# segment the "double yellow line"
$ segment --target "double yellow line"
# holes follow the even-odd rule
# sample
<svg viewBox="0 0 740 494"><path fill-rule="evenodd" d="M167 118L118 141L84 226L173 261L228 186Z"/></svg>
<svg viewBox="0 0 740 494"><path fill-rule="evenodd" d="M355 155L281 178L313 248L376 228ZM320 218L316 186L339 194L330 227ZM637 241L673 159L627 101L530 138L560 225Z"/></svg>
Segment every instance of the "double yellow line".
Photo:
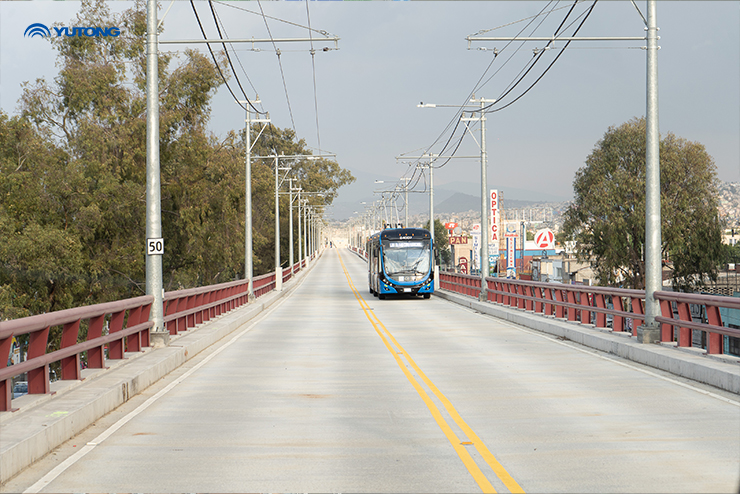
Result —
<svg viewBox="0 0 740 494"><path fill-rule="evenodd" d="M524 493L522 489L497 460L482 441L462 418L451 403L428 378L378 318L355 287L339 253L338 252L341 265L350 287L366 316L409 381L427 406L438 425L482 491L486 493L496 493L495 489L465 448L466 445L473 445L480 455L509 491L513 493ZM466 436L469 441L461 441L444 418L437 406L423 387L409 370L399 355L403 355L416 373L442 404L449 415Z"/></svg>

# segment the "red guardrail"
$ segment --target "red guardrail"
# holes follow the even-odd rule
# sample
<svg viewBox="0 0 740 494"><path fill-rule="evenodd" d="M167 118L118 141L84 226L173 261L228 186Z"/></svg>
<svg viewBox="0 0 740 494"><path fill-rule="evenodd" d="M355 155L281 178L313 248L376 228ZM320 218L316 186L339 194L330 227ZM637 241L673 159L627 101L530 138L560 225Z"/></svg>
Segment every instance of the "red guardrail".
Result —
<svg viewBox="0 0 740 494"><path fill-rule="evenodd" d="M352 246L349 246L349 249L364 259L367 259L367 253L364 249Z"/></svg>
<svg viewBox="0 0 740 494"><path fill-rule="evenodd" d="M28 393L33 394L45 394L50 392L50 364L61 360L61 380L81 380L80 355L87 351L87 364L89 368L103 368L105 359L104 346L108 346L108 359L122 359L125 351L141 351L142 347L149 346L149 331L154 323L148 321L153 296L144 296L130 299L65 310L13 320L0 322L0 411L11 410L12 388L12 377L28 372ZM27 361L7 367L13 336L29 335ZM47 353L48 339L51 327L62 326L61 349ZM78 343L79 333L82 320L87 322L87 341ZM107 335L102 334L107 325Z"/></svg>
<svg viewBox="0 0 740 494"><path fill-rule="evenodd" d="M61 380L81 380L81 355L87 351L87 368L103 368L105 364L105 346L108 351L107 359L124 359L124 351L136 352L150 345L149 332L154 323L148 321L153 297L145 296L131 299L70 309L13 320L0 322L0 411L11 411L12 387L12 378L28 372L28 394L45 394L50 392L50 364L61 360ZM248 302L248 280L240 280L221 284L164 293L164 324L170 334L174 335L207 321ZM7 366L13 337L29 334L27 358L23 363ZM255 297L259 297L275 289L275 272L253 278L253 289ZM47 353L48 339L51 327L62 326L61 349ZM78 342L80 327L84 320L87 327L87 336L85 342ZM287 281L293 274L290 268L283 270L283 280ZM296 273L306 262L302 260L294 266Z"/></svg>
<svg viewBox="0 0 740 494"><path fill-rule="evenodd" d="M635 337L638 325L644 320L644 290L638 290L517 280L493 277L487 279L487 301L540 314L553 316L582 324L592 324L598 328L608 328L608 315L612 316L611 329L616 332L628 331ZM680 347L692 347L691 330L703 331L706 335L706 352L710 354L723 354L722 335L740 337L740 330L723 327L719 308L740 309L740 298L658 291L654 297L660 301L661 315L655 318L661 325L661 342L674 342ZM440 272L440 287L468 296L478 297L480 293L480 277L450 272ZM690 305L699 306L700 312L706 314L706 322L693 320Z"/></svg>

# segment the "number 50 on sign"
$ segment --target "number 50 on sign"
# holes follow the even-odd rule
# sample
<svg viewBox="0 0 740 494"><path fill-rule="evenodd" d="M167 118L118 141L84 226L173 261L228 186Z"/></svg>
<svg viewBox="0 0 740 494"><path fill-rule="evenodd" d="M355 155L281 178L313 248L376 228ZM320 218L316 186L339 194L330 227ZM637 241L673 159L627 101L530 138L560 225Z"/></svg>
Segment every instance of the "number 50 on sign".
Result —
<svg viewBox="0 0 740 494"><path fill-rule="evenodd" d="M146 247L147 255L163 255L164 251L164 245L163 238L150 238L146 240Z"/></svg>

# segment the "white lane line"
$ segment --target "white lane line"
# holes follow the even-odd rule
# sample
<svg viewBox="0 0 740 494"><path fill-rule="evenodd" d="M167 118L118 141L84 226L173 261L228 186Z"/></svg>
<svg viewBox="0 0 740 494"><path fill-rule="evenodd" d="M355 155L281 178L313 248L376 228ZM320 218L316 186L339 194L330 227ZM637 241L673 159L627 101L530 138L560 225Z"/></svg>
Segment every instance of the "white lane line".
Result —
<svg viewBox="0 0 740 494"><path fill-rule="evenodd" d="M62 462L43 477L23 492L27 494L38 493L102 442L109 437L175 387L234 343L256 325L282 305L288 297L282 299L260 315L230 340L192 368L140 405L134 410L122 418L74 454ZM295 288L298 288L305 278L304 276Z"/></svg>
<svg viewBox="0 0 740 494"><path fill-rule="evenodd" d="M548 334L543 334L532 329L519 326L503 319L496 318L497 321L514 329L533 335L586 354L594 356L599 358L662 380L719 400L735 406L740 407L740 402L725 397L682 382L641 368L615 359L620 357L616 356L612 358L602 355L592 350L587 350L562 341L558 340L556 336ZM465 307L461 307L462 309L478 315L489 317L495 317Z"/></svg>

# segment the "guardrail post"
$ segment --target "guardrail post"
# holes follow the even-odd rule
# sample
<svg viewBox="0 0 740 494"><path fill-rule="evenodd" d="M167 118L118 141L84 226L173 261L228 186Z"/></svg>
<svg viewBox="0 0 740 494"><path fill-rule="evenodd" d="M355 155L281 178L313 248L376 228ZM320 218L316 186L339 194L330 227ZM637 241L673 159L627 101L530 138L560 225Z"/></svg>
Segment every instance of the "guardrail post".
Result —
<svg viewBox="0 0 740 494"><path fill-rule="evenodd" d="M77 354L61 359L61 380L81 380L81 376L80 353L75 353ZM80 319L70 323L64 324L61 339L61 348L66 348L76 345L79 334L79 329L81 320Z"/></svg>
<svg viewBox="0 0 740 494"><path fill-rule="evenodd" d="M129 334L126 338L126 343L127 351L132 352L136 352L141 351L141 343L140 332ZM136 308L130 309L127 322L127 328L132 327L142 322L141 318L142 308L137 306Z"/></svg>
<svg viewBox="0 0 740 494"><path fill-rule="evenodd" d="M112 360L119 360L124 358L123 338L110 342L108 346L108 358ZM121 330L123 326L125 310L123 310L118 312L111 314L111 319L109 327L109 334L112 334Z"/></svg>
<svg viewBox="0 0 740 494"><path fill-rule="evenodd" d="M28 394L46 394L50 393L49 364L44 364L43 366L28 371ZM50 326L43 329L29 334L28 356L28 360L44 356L46 351Z"/></svg>
<svg viewBox="0 0 740 494"><path fill-rule="evenodd" d="M672 342L674 338L673 337L673 326L668 324L663 323L661 326L661 342ZM669 318L673 318L672 302L668 300L660 300L661 314L662 312L663 317Z"/></svg>
<svg viewBox="0 0 740 494"><path fill-rule="evenodd" d="M691 329L684 327L679 327L678 346L681 347L691 347ZM677 307L679 319L683 321L691 322L692 320L689 303L685 302L677 302Z"/></svg>
<svg viewBox="0 0 740 494"><path fill-rule="evenodd" d="M12 378L0 380L0 411L7 411L11 410L12 390ZM0 339L0 369L7 367L7 362L9 358L12 344L12 336L8 336L7 338Z"/></svg>
<svg viewBox="0 0 740 494"><path fill-rule="evenodd" d="M723 354L723 338L721 334L710 332L707 333L707 353L712 354ZM708 319L709 324L716 326L722 326L721 316L720 314L719 307L710 305L706 305L707 321Z"/></svg>

